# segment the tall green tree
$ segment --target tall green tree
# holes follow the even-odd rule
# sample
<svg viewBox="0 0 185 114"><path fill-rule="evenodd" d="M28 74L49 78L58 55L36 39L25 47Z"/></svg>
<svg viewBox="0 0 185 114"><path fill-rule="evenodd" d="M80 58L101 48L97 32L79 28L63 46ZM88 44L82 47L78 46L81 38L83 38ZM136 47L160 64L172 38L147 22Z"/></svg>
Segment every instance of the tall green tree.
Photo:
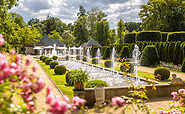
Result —
<svg viewBox="0 0 185 114"><path fill-rule="evenodd" d="M26 26L26 22L24 21L22 16L21 15L14 12L10 12L11 19L17 24L21 27Z"/></svg>
<svg viewBox="0 0 185 114"><path fill-rule="evenodd" d="M172 31L181 31L185 30L185 1L183 0L149 0L146 5L142 5L141 8L139 15L143 23L142 24L142 28L148 30L155 30L171 32Z"/></svg>
<svg viewBox="0 0 185 114"><path fill-rule="evenodd" d="M95 26L95 40L99 42L97 43L99 43L103 46L109 45L110 43L110 31L109 27L110 29L109 24L107 21L101 20L103 21L98 21Z"/></svg>
<svg viewBox="0 0 185 114"><path fill-rule="evenodd" d="M118 29L117 27L117 33L118 43L122 44L123 42L123 38L124 32L126 29L124 21L121 19L120 19L117 24Z"/></svg>
<svg viewBox="0 0 185 114"><path fill-rule="evenodd" d="M111 29L110 36L110 40L111 44L117 43L116 42L116 30L115 29Z"/></svg>
<svg viewBox="0 0 185 114"><path fill-rule="evenodd" d="M75 37L69 32L71 31L64 31L62 37L63 35L62 41L67 47L70 46L74 46L75 44Z"/></svg>
<svg viewBox="0 0 185 114"><path fill-rule="evenodd" d="M62 37L60 36L59 31L58 33L55 29L54 31L51 31L50 34L48 34L49 37L53 39L58 39L58 40L62 41Z"/></svg>
<svg viewBox="0 0 185 114"><path fill-rule="evenodd" d="M137 31L142 31L142 28L141 30L140 25L143 23L139 22L126 22L125 24L126 30L130 31L129 32L135 31L139 32Z"/></svg>
<svg viewBox="0 0 185 114"><path fill-rule="evenodd" d="M82 5L80 5L79 12L78 14L77 12L77 16L86 16L86 11Z"/></svg>

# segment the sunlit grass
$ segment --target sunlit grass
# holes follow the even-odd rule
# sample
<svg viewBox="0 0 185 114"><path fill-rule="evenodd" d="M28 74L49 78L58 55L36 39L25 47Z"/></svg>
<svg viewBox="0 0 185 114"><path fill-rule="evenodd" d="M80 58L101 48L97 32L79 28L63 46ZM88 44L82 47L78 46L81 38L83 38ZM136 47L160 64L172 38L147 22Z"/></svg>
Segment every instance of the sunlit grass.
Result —
<svg viewBox="0 0 185 114"><path fill-rule="evenodd" d="M54 69L52 69L48 66L50 65L47 65L43 62L39 60L37 60L38 62L43 68L50 77L61 91L63 91L61 92L65 95L67 95L71 100L74 94L72 88L73 90L73 86L67 86L66 83L65 74L63 75L57 75L54 73Z"/></svg>

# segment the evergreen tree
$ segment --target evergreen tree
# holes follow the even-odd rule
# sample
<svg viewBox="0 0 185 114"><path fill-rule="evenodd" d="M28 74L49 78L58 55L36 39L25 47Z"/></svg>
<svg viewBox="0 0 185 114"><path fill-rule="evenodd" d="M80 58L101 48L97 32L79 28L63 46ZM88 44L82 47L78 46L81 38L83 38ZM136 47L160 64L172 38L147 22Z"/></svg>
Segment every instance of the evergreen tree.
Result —
<svg viewBox="0 0 185 114"><path fill-rule="evenodd" d="M179 57L180 45L181 41L180 43L179 41L175 43L175 45L173 55L174 55L173 59L173 63L174 65L178 65L179 63Z"/></svg>

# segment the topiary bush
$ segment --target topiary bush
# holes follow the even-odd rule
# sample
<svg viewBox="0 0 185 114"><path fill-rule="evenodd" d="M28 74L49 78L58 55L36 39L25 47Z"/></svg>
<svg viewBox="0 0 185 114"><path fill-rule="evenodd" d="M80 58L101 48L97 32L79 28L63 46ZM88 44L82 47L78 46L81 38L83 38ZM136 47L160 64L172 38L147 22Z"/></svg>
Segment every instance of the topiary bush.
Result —
<svg viewBox="0 0 185 114"><path fill-rule="evenodd" d="M59 57L55 55L51 58L54 60L57 60L58 58Z"/></svg>
<svg viewBox="0 0 185 114"><path fill-rule="evenodd" d="M105 81L99 80L91 80L93 81L88 81L86 84L85 88L94 88L96 86L101 86L108 87L108 85Z"/></svg>
<svg viewBox="0 0 185 114"><path fill-rule="evenodd" d="M76 58L76 60L80 60L80 55L77 55Z"/></svg>
<svg viewBox="0 0 185 114"><path fill-rule="evenodd" d="M130 58L130 52L128 46L123 46L123 47L120 53L121 54L120 58L121 56L121 60L123 58Z"/></svg>
<svg viewBox="0 0 185 114"><path fill-rule="evenodd" d="M63 65L56 65L54 68L54 70L55 74L62 75L66 73L66 67Z"/></svg>
<svg viewBox="0 0 185 114"><path fill-rule="evenodd" d="M92 64L98 64L99 62L97 58L92 58Z"/></svg>
<svg viewBox="0 0 185 114"><path fill-rule="evenodd" d="M46 59L49 59L49 57L42 57L42 61L45 62Z"/></svg>
<svg viewBox="0 0 185 114"><path fill-rule="evenodd" d="M185 57L182 63L182 72L185 72Z"/></svg>
<svg viewBox="0 0 185 114"><path fill-rule="evenodd" d="M136 41L161 41L161 36L162 38L161 32L157 31L141 31L137 33L136 36Z"/></svg>
<svg viewBox="0 0 185 114"><path fill-rule="evenodd" d="M49 65L49 64L52 60L53 59L49 58L45 60L45 64L48 65Z"/></svg>
<svg viewBox="0 0 185 114"><path fill-rule="evenodd" d="M87 62L88 61L86 56L85 56L81 59L85 62Z"/></svg>
<svg viewBox="0 0 185 114"><path fill-rule="evenodd" d="M72 80L71 76L72 78L74 71L75 73L75 70L71 70L67 73L66 74L66 83L69 85L74 85L74 81L72 81Z"/></svg>
<svg viewBox="0 0 185 114"><path fill-rule="evenodd" d="M54 69L55 66L59 64L58 63L57 61L52 61L49 63L50 67L50 68Z"/></svg>
<svg viewBox="0 0 185 114"><path fill-rule="evenodd" d="M123 42L126 43L135 43L136 35L136 33L126 33L124 36Z"/></svg>
<svg viewBox="0 0 185 114"><path fill-rule="evenodd" d="M109 59L111 55L111 51L110 47L107 46L104 52L103 57L104 61L106 59Z"/></svg>
<svg viewBox="0 0 185 114"><path fill-rule="evenodd" d="M133 73L134 71L134 64L130 62L124 62L124 63L120 65L120 69L122 72L126 72Z"/></svg>
<svg viewBox="0 0 185 114"><path fill-rule="evenodd" d="M47 57L43 55L41 57L40 55L40 59L41 61L43 57Z"/></svg>
<svg viewBox="0 0 185 114"><path fill-rule="evenodd" d="M65 58L67 60L69 60L69 56L67 54Z"/></svg>
<svg viewBox="0 0 185 114"><path fill-rule="evenodd" d="M114 65L113 64L112 60L106 60L104 63L104 64L106 67L110 68Z"/></svg>
<svg viewBox="0 0 185 114"><path fill-rule="evenodd" d="M172 32L168 34L167 41L183 41L181 42L185 41L185 32Z"/></svg>
<svg viewBox="0 0 185 114"><path fill-rule="evenodd" d="M163 42L166 42L167 40L168 32L161 32L162 37L161 41Z"/></svg>
<svg viewBox="0 0 185 114"><path fill-rule="evenodd" d="M155 69L154 72L155 78L161 80L167 80L170 76L170 72L168 68L163 67L159 67ZM159 73L160 76L158 76ZM162 79L159 79L160 78Z"/></svg>
<svg viewBox="0 0 185 114"><path fill-rule="evenodd" d="M143 51L141 56L141 60L140 65L143 66L154 66L158 64L159 64L159 57L156 47L153 45L149 45L145 47Z"/></svg>

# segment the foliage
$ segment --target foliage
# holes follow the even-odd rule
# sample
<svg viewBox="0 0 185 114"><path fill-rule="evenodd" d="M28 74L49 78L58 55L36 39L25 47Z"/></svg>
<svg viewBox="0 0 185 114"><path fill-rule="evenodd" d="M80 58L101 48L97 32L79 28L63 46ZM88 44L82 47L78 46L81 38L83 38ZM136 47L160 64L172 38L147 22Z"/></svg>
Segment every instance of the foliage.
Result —
<svg viewBox="0 0 185 114"><path fill-rule="evenodd" d="M62 36L62 41L67 47L70 46L74 46L75 44L75 37L71 34L69 30L67 30L69 31L65 30L62 35L63 37Z"/></svg>
<svg viewBox="0 0 185 114"><path fill-rule="evenodd" d="M76 60L80 60L80 55L77 55L76 58Z"/></svg>
<svg viewBox="0 0 185 114"><path fill-rule="evenodd" d="M168 33L169 32L161 32L162 38L163 39L160 41L165 42L167 41Z"/></svg>
<svg viewBox="0 0 185 114"><path fill-rule="evenodd" d="M175 45L173 55L173 63L174 65L178 65L179 63L179 57L180 43L182 42L179 41L175 43Z"/></svg>
<svg viewBox="0 0 185 114"><path fill-rule="evenodd" d="M161 36L162 38L161 33L162 32L154 31L141 31L137 33L136 37L136 41L161 41Z"/></svg>
<svg viewBox="0 0 185 114"><path fill-rule="evenodd" d="M56 74L61 75L65 74L67 69L66 68L64 65L56 65L54 68L55 75Z"/></svg>
<svg viewBox="0 0 185 114"><path fill-rule="evenodd" d="M142 23L140 22L126 22L125 24L126 30L130 31L129 32L136 31L139 32L137 31L142 31L141 27L140 27Z"/></svg>
<svg viewBox="0 0 185 114"><path fill-rule="evenodd" d="M40 59L41 61L43 57L47 57L43 55L41 57L40 55Z"/></svg>
<svg viewBox="0 0 185 114"><path fill-rule="evenodd" d="M70 58L69 54L68 56L67 54L65 57L66 60L69 60Z"/></svg>
<svg viewBox="0 0 185 114"><path fill-rule="evenodd" d="M149 0L146 5L142 5L141 8L139 15L143 23L142 24L142 28L146 30L154 30L170 32L179 31L184 31L185 25L184 21L185 19L184 14L185 12L184 7L185 9L185 4L184 0Z"/></svg>
<svg viewBox="0 0 185 114"><path fill-rule="evenodd" d="M124 21L121 19L120 19L117 24L118 28L117 29L117 34L118 32L117 37L119 41L118 40L119 44L123 43L123 38L124 34L123 34L126 29Z"/></svg>
<svg viewBox="0 0 185 114"><path fill-rule="evenodd" d="M120 65L120 69L122 72L126 72L133 73L134 71L134 64L130 62L124 62Z"/></svg>
<svg viewBox="0 0 185 114"><path fill-rule="evenodd" d="M89 61L86 59L89 59L85 56L81 59L85 62Z"/></svg>
<svg viewBox="0 0 185 114"><path fill-rule="evenodd" d="M91 49L91 52L92 58L97 56L97 52L98 48L102 49L100 48L102 47L95 45L93 45Z"/></svg>
<svg viewBox="0 0 185 114"><path fill-rule="evenodd" d="M54 69L57 64L58 66L58 62L56 61L51 61L49 64L51 69Z"/></svg>
<svg viewBox="0 0 185 114"><path fill-rule="evenodd" d="M70 85L74 85L74 80L71 79L72 75L73 77L74 70L70 70L70 71L66 73L66 83Z"/></svg>
<svg viewBox="0 0 185 114"><path fill-rule="evenodd" d="M51 31L48 35L50 38L55 39L59 39L57 40L62 41L62 37L60 36L59 32L58 32L55 30Z"/></svg>
<svg viewBox="0 0 185 114"><path fill-rule="evenodd" d="M92 58L92 64L98 64L99 62L97 58Z"/></svg>
<svg viewBox="0 0 185 114"><path fill-rule="evenodd" d="M185 72L185 58L182 63L182 72Z"/></svg>
<svg viewBox="0 0 185 114"><path fill-rule="evenodd" d="M159 73L161 80L168 80L168 79L170 76L170 72L168 68L163 67L159 67L154 70L154 74L156 77ZM159 79L157 77L154 78Z"/></svg>
<svg viewBox="0 0 185 114"><path fill-rule="evenodd" d="M50 58L46 59L45 60L45 64L48 65L49 65L49 63L53 60Z"/></svg>
<svg viewBox="0 0 185 114"><path fill-rule="evenodd" d="M120 53L122 59L123 58L130 58L130 52L128 46L123 46L123 47Z"/></svg>
<svg viewBox="0 0 185 114"><path fill-rule="evenodd" d="M85 88L94 88L96 86L101 86L108 87L108 85L105 81L99 80L90 80L92 81L88 81L86 84Z"/></svg>
<svg viewBox="0 0 185 114"><path fill-rule="evenodd" d="M126 33L124 36L123 42L126 43L135 43L136 35L136 33Z"/></svg>
<svg viewBox="0 0 185 114"><path fill-rule="evenodd" d="M80 5L79 12L77 15L78 16L86 16L86 11L82 5Z"/></svg>
<svg viewBox="0 0 185 114"><path fill-rule="evenodd" d="M140 65L143 66L154 66L158 64L159 64L159 57L156 47L152 45L153 46L146 46L143 51L141 57L141 61Z"/></svg>
<svg viewBox="0 0 185 114"><path fill-rule="evenodd" d="M44 63L46 59L49 59L49 57L44 56L43 58L42 56L42 60Z"/></svg>
<svg viewBox="0 0 185 114"><path fill-rule="evenodd" d="M112 60L108 59L110 60L106 60L104 63L105 66L109 68L110 68L114 65L113 64Z"/></svg>
<svg viewBox="0 0 185 114"><path fill-rule="evenodd" d="M172 32L168 34L167 41L183 41L181 42L185 41L185 32Z"/></svg>
<svg viewBox="0 0 185 114"><path fill-rule="evenodd" d="M54 60L57 60L58 58L59 57L55 55L51 58Z"/></svg>
<svg viewBox="0 0 185 114"><path fill-rule="evenodd" d="M106 60L104 59L109 59L111 55L111 48L108 46L107 46L103 54L103 59Z"/></svg>
<svg viewBox="0 0 185 114"><path fill-rule="evenodd" d="M22 16L14 12L10 12L11 20L12 18L13 22L16 22L14 23L19 24L17 25L21 27L25 26L26 26L26 25L25 21L24 21Z"/></svg>

